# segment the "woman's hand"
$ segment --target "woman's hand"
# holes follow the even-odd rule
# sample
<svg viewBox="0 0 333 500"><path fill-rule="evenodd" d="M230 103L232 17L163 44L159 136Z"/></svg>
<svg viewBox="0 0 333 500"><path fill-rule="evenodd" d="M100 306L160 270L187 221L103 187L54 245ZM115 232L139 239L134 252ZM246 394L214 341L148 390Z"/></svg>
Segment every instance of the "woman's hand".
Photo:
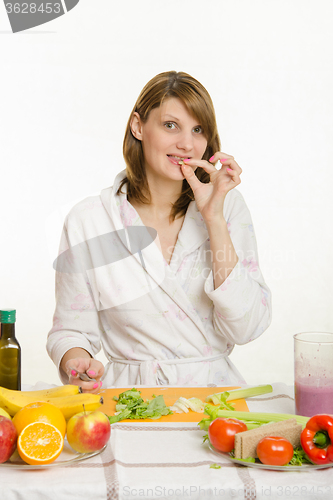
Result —
<svg viewBox="0 0 333 500"><path fill-rule="evenodd" d="M81 387L83 392L98 393L102 386L102 382L100 379L104 372L104 368L103 364L99 361L95 359L88 357L90 358L75 358L67 360L64 367L67 374L69 378L69 384L77 385ZM82 381L79 377L79 373L87 373L88 376L95 379L97 381L88 382Z"/></svg>
<svg viewBox="0 0 333 500"><path fill-rule="evenodd" d="M242 170L236 162L233 157L222 152L217 152L210 158L210 162L204 160L186 159L181 167L183 174L193 191L197 206L205 222L209 224L219 219L223 218L223 207L226 194L241 182L240 177ZM195 167L202 167L210 176L210 183L206 184L199 181L194 172ZM220 160L222 167L218 170L211 162L216 162Z"/></svg>

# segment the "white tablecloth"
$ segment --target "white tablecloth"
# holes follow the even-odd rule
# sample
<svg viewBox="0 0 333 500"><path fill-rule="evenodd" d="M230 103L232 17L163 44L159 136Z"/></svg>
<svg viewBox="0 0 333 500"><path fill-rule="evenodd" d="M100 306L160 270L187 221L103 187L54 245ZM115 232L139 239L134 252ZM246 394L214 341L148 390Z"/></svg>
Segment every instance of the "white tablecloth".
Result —
<svg viewBox="0 0 333 500"><path fill-rule="evenodd" d="M74 500L91 499L95 500L128 499L222 499L261 499L266 500L286 498L295 498L312 500L333 499L333 468L301 472L260 470L234 464L223 458L216 456L202 441L203 432L195 424L173 423L117 423L113 425L109 444L102 454L86 461L80 462L67 467L29 471L24 471L0 467L0 500ZM247 400L250 411L289 413L294 413L293 388L282 384L273 384L275 392ZM217 464L222 467L218 469L210 468L210 464Z"/></svg>

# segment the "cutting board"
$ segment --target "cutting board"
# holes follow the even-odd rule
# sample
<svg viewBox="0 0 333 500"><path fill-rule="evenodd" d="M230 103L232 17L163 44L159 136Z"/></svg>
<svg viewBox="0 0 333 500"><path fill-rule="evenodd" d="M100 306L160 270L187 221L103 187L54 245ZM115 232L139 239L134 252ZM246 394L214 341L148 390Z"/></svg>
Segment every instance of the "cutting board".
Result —
<svg viewBox="0 0 333 500"><path fill-rule="evenodd" d="M217 393L238 388L237 386L221 387L160 387L156 386L151 388L138 388L144 401L153 399L153 393L157 396L162 395L167 406L173 405L181 396L187 398L196 397L200 399L204 402L207 396ZM203 418L208 417L207 414L194 412L190 410L188 413L173 413L173 415L162 416L159 420L149 419L142 419L138 420L130 419L122 420L122 422L142 422L146 421L153 422L198 422ZM101 390L99 394L103 397L104 403L100 410L108 415L113 416L116 410L116 403L113 399L114 395L118 397L120 393L131 389L127 388L117 388L115 389L109 389ZM231 401L236 411L249 411L248 407L244 399Z"/></svg>

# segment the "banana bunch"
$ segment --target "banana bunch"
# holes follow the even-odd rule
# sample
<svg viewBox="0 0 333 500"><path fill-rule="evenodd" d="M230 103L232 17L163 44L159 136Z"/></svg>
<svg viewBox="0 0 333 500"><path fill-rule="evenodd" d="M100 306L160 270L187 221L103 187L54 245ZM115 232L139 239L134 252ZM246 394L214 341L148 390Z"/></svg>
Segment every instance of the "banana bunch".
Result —
<svg viewBox="0 0 333 500"><path fill-rule="evenodd" d="M87 393L81 394L79 386L73 385L66 385L59 387L44 390L30 391L23 391L9 390L0 386L0 407L4 409L9 415L13 416L22 408L28 404L41 401L50 403L58 407L62 412L66 420L72 416L84 410L89 411L93 411L100 407L103 402L103 398L96 394Z"/></svg>
<svg viewBox="0 0 333 500"><path fill-rule="evenodd" d="M81 393L82 391L81 387L74 385L63 385L52 388L40 390L30 391L24 391L24 395L34 398L37 396L42 397L63 397L67 396L74 395ZM20 392L18 391L11 391L14 392Z"/></svg>

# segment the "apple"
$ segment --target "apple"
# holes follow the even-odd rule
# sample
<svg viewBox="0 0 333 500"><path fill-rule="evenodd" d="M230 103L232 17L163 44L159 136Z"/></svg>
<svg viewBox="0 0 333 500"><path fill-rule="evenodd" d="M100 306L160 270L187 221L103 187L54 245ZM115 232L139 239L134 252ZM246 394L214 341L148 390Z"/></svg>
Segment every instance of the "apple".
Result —
<svg viewBox="0 0 333 500"><path fill-rule="evenodd" d="M71 447L76 451L82 453L90 453L102 449L108 441L110 437L111 427L108 417L103 413L99 411L90 411L85 412L81 412L72 416L67 423L67 440Z"/></svg>
<svg viewBox="0 0 333 500"><path fill-rule="evenodd" d="M4 416L0 416L0 463L6 462L11 456L14 452L16 448L17 437L18 437L16 429L11 419Z"/></svg>

